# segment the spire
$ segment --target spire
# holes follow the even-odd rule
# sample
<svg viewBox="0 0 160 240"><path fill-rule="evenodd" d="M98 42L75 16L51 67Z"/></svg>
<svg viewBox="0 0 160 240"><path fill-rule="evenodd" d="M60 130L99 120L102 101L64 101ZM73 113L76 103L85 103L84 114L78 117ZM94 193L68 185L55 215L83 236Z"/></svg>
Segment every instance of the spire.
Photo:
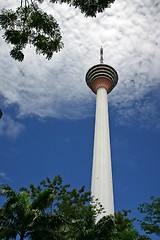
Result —
<svg viewBox="0 0 160 240"><path fill-rule="evenodd" d="M103 49L101 45L100 52L100 63L103 64Z"/></svg>

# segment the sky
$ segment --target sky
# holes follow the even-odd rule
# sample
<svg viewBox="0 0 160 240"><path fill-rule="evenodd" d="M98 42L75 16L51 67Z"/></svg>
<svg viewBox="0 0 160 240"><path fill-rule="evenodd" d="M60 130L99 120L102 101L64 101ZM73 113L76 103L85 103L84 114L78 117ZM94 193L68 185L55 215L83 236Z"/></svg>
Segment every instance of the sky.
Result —
<svg viewBox="0 0 160 240"><path fill-rule="evenodd" d="M48 175L51 179L59 173L63 178L65 183L70 183L72 187L79 188L85 184L86 190L90 190L94 129L94 120L96 96L87 86L85 82L85 74L90 67L99 63L99 48L103 46L105 63L115 68L119 76L118 84L108 97L109 105L110 130L113 174L115 206L116 211L123 209L131 209L134 216L139 216L137 209L139 204L148 201L151 195L158 197L160 193L159 187L160 177L159 171L160 167L160 100L160 30L159 26L160 18L160 5L159 0L137 0L133 1L125 0L116 0L114 4L102 13L97 14L97 18L85 17L78 10L63 4L52 4L46 1L41 7L56 18L60 26L63 38L64 47L60 52L55 54L51 60L46 60L44 56L36 55L34 47L28 46L25 51L25 60L21 63L12 59L9 54L12 47L4 42L1 30L0 43L0 107L4 113L0 123L0 183L8 184L17 189L22 186L27 186L31 183L37 184ZM19 6L19 1L1 0L0 8L15 8Z"/></svg>

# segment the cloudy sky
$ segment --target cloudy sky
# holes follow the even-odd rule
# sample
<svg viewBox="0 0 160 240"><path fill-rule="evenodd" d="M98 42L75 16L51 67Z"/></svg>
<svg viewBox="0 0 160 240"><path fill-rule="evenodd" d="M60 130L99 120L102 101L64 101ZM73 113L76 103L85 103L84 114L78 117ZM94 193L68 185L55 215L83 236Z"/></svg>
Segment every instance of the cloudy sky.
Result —
<svg viewBox="0 0 160 240"><path fill-rule="evenodd" d="M148 200L150 195L159 195L158 182L159 178L160 132L160 34L159 24L160 20L160 4L158 0L137 0L133 1L125 0L116 0L112 7L103 13L97 15L97 18L85 18L79 10L65 5L43 3L43 9L54 15L60 25L64 44L64 48L61 52L54 55L52 60L48 61L42 56L36 55L34 49L29 46L25 51L25 59L21 64L10 58L9 52L12 47L5 43L2 37L0 37L0 108L5 112L0 122L0 142L1 147L0 158L1 163L0 175L1 181L10 183L18 187L18 183L27 184L31 181L37 181L47 175L51 176L60 172L68 180L76 186L85 184L89 189L90 183L94 123L95 96L85 84L85 74L92 65L99 63L99 49L102 44L104 51L104 62L117 70L119 77L119 83L109 96L109 103L111 134L113 170L115 181L115 195L116 209L125 208L136 208L136 204ZM18 7L19 1L1 0L0 7L13 8ZM35 172L35 166L41 167L46 161L45 171ZM126 202L125 198L129 199L131 192L134 197L137 192L135 201L131 200ZM19 167L26 164L26 172ZM29 169L33 167L34 170L29 173ZM77 170L82 168L82 174ZM17 171L20 173L16 179ZM145 193L140 192L145 188ZM53 158L58 162L54 163ZM65 170L63 166L65 161Z"/></svg>

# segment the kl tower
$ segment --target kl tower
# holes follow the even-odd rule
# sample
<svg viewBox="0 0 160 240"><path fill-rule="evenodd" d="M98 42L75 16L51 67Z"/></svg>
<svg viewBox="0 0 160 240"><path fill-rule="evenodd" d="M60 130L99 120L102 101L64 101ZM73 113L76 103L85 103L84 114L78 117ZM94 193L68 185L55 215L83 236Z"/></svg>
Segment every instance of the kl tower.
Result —
<svg viewBox="0 0 160 240"><path fill-rule="evenodd" d="M116 85L118 81L118 75L114 68L110 66L103 63L103 49L101 46L100 53L100 63L94 66L89 69L86 75L86 82L90 89L96 94L97 94L96 99L96 107L95 126L94 141L93 162L92 169L91 192L94 199L98 199L98 202L100 202L104 209L104 211L98 215L96 221L99 221L102 217L107 215L114 214L114 203L113 192L112 169L111 161L110 144L109 123L108 114L108 95Z"/></svg>

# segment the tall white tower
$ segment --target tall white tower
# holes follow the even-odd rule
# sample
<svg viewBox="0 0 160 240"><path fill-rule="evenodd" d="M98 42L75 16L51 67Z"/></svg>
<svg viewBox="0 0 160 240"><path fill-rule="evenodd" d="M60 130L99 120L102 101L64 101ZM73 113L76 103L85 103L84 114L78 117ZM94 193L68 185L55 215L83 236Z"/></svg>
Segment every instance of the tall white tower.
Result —
<svg viewBox="0 0 160 240"><path fill-rule="evenodd" d="M94 198L98 200L102 205L105 211L98 215L97 220L98 221L104 216L114 214L114 203L113 192L112 169L111 163L110 142L109 126L108 113L108 101L107 96L112 90L118 82L118 75L116 71L110 66L103 63L103 49L101 46L100 53L100 64L94 66L89 69L86 75L86 82L87 84L96 95L97 93L96 102L96 111L95 124L94 143L93 162L92 171L91 192Z"/></svg>

